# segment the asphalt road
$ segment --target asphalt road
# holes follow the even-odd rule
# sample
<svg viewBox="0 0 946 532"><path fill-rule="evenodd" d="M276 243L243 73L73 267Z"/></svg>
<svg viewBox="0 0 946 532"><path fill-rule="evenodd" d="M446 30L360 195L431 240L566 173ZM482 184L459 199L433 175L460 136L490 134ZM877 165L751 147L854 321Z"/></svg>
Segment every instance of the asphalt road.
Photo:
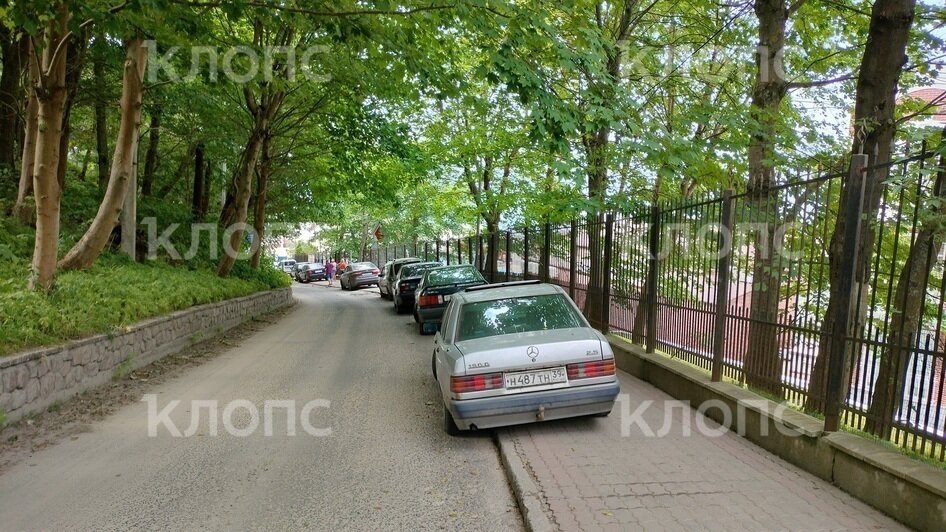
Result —
<svg viewBox="0 0 946 532"><path fill-rule="evenodd" d="M428 529L493 530L523 527L490 434L450 438L441 431L441 406L429 371L430 337L418 337L411 316L396 316L390 303L381 301L375 288L349 293L315 283L295 288L299 304L283 318L213 360L151 390L159 411L180 400L168 417L182 433L190 427L192 401L217 401L217 435L213 437L206 409L197 409L202 423L191 437L174 437L166 425L157 426L157 437L148 436L148 407L145 402L129 405L91 427L90 431L34 454L0 475L0 529L290 529L373 530ZM249 400L260 412L260 426L247 437L232 436L224 425L223 409L233 400ZM295 400L295 436L291 436L284 409L274 409L272 436L266 436L263 423L265 401ZM331 430L331 436L311 436L298 421L301 408L312 399L330 400L330 407L311 410L311 427ZM252 419L247 409L237 409L231 419L236 430L247 428Z"/></svg>

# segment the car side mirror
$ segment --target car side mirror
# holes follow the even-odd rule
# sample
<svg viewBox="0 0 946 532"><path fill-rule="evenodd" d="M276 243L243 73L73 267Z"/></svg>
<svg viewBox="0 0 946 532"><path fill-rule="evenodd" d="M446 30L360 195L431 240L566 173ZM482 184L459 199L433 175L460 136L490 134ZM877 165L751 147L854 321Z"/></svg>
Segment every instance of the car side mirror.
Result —
<svg viewBox="0 0 946 532"><path fill-rule="evenodd" d="M441 336L439 331L435 333L434 339L434 343L439 345L441 340Z"/></svg>

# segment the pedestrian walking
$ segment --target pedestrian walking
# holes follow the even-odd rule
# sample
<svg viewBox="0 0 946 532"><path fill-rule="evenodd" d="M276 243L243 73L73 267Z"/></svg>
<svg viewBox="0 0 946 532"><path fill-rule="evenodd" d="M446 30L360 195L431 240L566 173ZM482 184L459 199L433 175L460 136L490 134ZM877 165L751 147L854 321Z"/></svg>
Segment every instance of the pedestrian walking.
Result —
<svg viewBox="0 0 946 532"><path fill-rule="evenodd" d="M333 282L336 269L336 264L334 259L330 259L325 265L326 269L326 274L328 282L328 286L333 286Z"/></svg>

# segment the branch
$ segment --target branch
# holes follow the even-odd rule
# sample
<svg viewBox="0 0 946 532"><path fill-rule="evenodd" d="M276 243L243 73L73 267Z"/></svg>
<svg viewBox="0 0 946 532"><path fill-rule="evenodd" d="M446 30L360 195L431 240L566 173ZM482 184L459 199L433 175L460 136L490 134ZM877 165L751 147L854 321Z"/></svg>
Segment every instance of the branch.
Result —
<svg viewBox="0 0 946 532"><path fill-rule="evenodd" d="M809 88L820 87L832 84L855 79L854 75L848 74L846 75L828 79L803 82L790 82L786 84L787 89Z"/></svg>
<svg viewBox="0 0 946 532"><path fill-rule="evenodd" d="M250 7L274 10L320 17L352 17L368 15L383 15L406 16L418 13L456 8L454 5L433 5L402 10L390 10L378 9L343 11L321 11L298 7L271 4L259 1L248 1L243 4ZM207 8L214 8L228 5L232 2L210 2L178 0L174 3L190 7Z"/></svg>

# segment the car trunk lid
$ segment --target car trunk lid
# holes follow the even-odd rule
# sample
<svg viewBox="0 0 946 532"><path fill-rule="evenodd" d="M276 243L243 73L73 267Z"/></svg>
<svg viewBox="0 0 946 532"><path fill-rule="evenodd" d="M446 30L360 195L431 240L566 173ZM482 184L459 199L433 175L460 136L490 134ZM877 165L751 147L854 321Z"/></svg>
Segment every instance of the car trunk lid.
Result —
<svg viewBox="0 0 946 532"><path fill-rule="evenodd" d="M585 362L603 359L603 354L600 339L593 330L587 327L521 333L493 336L457 342L456 346L462 355L467 374L516 371L538 368L562 366L572 363Z"/></svg>

